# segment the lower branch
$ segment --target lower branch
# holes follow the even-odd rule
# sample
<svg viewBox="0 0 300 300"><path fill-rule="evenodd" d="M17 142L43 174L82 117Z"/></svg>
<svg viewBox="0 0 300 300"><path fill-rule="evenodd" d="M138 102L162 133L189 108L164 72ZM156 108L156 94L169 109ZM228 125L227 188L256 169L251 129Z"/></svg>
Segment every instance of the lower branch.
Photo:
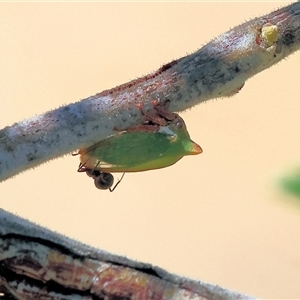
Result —
<svg viewBox="0 0 300 300"><path fill-rule="evenodd" d="M132 300L162 299L167 300L176 299L189 300L187 299L200 300L213 299L218 300L251 299L255 298L206 283L174 275L154 266L134 261L99 250L83 244L39 226L0 209L0 299L2 290L6 300L11 295L18 299L54 299L58 300L67 299L98 299L113 300L117 299Z"/></svg>

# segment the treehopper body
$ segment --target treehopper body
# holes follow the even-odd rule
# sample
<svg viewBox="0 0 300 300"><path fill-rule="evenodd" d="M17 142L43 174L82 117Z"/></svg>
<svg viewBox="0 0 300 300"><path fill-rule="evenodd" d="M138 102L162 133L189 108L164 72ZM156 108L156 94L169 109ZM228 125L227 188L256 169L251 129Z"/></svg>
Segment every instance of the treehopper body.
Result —
<svg viewBox="0 0 300 300"><path fill-rule="evenodd" d="M81 166L86 169L95 170L108 173L121 172L139 172L167 167L174 164L184 156L201 154L202 150L200 146L191 140L183 119L176 115L176 118L166 126L160 126L156 132L142 131L122 131L95 144L88 148L79 150Z"/></svg>

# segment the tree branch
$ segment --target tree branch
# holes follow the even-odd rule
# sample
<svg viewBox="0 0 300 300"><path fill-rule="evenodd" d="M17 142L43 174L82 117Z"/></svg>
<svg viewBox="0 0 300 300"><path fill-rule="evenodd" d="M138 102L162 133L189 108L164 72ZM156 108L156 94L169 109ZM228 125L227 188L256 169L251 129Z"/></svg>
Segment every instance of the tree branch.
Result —
<svg viewBox="0 0 300 300"><path fill-rule="evenodd" d="M93 248L41 227L15 216L0 209L0 262L2 261L0 272L0 283L2 278L4 285L18 299L40 299L42 294L34 297L35 282L30 277L37 279L43 282L53 279L65 288L64 293L72 297L64 298L53 288L52 297L48 295L50 289L47 285L43 289L48 298L43 299L95 299L95 295L101 298L105 294L107 300L122 299L135 300L158 299L192 299L197 300L214 299L218 300L229 299L255 299L248 296L213 285L181 277L168 273L160 268L130 260L124 257L114 255L98 249ZM17 270L13 276L1 276L12 270ZM16 273L28 275L28 279L17 275ZM17 280L22 281L17 290ZM27 292L28 298L23 297Z"/></svg>
<svg viewBox="0 0 300 300"><path fill-rule="evenodd" d="M143 122L143 117L136 105L141 103L146 107L151 107L153 98L161 102L170 100L170 111L182 111L204 101L215 98L229 96L239 91L247 79L282 60L300 48L300 3L296 2L265 16L257 18L238 26L218 37L196 52L192 54L164 65L157 71L146 76L90 97L79 102L67 105L5 128L0 131L0 180L4 180L21 172L45 162L101 140L112 134L114 127L124 129Z"/></svg>

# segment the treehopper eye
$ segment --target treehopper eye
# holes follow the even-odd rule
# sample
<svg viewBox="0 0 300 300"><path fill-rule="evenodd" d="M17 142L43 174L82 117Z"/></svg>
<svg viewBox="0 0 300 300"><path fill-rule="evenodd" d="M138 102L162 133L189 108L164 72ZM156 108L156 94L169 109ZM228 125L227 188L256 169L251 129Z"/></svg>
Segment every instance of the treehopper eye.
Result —
<svg viewBox="0 0 300 300"><path fill-rule="evenodd" d="M102 180L105 174L117 172L138 172L162 168L170 166L174 164L184 156L191 155L196 155L202 153L201 147L191 140L183 119L176 114L174 120L168 122L167 126L157 126L155 131L142 130L140 126L137 131L132 130L123 131L109 137L87 148L81 149L77 152L80 154L80 165L78 171L83 172L83 170L95 180L95 184L98 188L102 188ZM109 189L113 183L108 187Z"/></svg>

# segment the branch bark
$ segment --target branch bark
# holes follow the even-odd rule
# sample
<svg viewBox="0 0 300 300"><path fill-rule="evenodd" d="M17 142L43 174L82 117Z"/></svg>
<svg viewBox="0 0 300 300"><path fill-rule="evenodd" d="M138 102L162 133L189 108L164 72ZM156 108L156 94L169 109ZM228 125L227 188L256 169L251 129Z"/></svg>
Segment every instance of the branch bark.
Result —
<svg viewBox="0 0 300 300"><path fill-rule="evenodd" d="M300 48L300 3L296 2L265 16L257 18L238 26L214 39L195 53L163 65L158 71L112 89L100 93L78 102L64 106L4 128L0 132L0 180L2 181L23 171L37 166L44 162L61 156L80 148L101 140L114 133L114 128L124 129L142 123L144 118L136 104L142 104L146 107L151 108L153 99L163 102L169 99L171 111L182 111L204 101L215 98L230 96L239 91L243 86L246 80L265 69L277 63Z"/></svg>
<svg viewBox="0 0 300 300"><path fill-rule="evenodd" d="M43 294L44 299L101 299L112 300L119 299L134 300L157 299L215 299L219 300L228 299L255 299L248 296L216 286L207 283L195 281L168 273L160 268L151 265L130 260L124 257L113 255L104 251L90 247L61 235L50 231L4 211L0 209L0 282L18 299L41 299ZM46 285L52 279L64 288L50 287ZM43 288L39 287L42 283L46 284ZM26 279L22 274L27 274Z"/></svg>

